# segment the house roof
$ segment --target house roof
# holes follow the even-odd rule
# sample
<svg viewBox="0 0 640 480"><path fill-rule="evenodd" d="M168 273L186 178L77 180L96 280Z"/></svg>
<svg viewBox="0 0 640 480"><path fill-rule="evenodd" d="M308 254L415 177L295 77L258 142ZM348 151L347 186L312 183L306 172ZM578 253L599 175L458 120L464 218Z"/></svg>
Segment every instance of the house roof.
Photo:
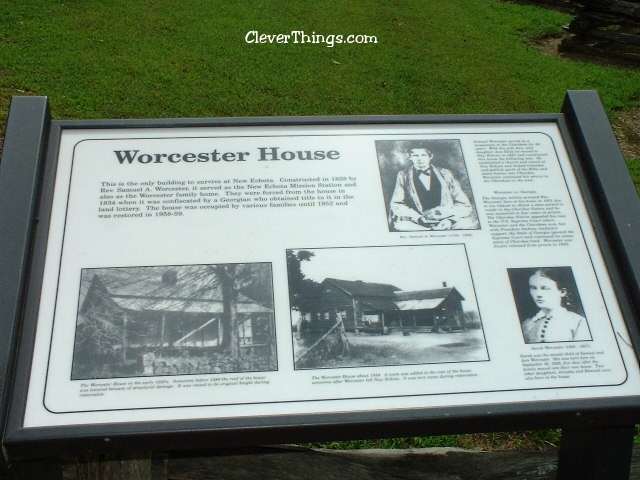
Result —
<svg viewBox="0 0 640 480"><path fill-rule="evenodd" d="M221 300L213 301L202 301L183 299L161 299L139 298L125 298L116 296L111 298L117 305L124 309L138 311L154 311L196 313L223 313L223 305ZM272 312L269 308L245 301L237 303L237 309L238 313L263 313Z"/></svg>
<svg viewBox="0 0 640 480"><path fill-rule="evenodd" d="M177 267L145 267L98 269L92 273L99 276L102 282L112 296L163 298L179 298L205 300L218 300L222 298L220 286L215 281L215 275L205 270L200 266L181 266Z"/></svg>
<svg viewBox="0 0 640 480"><path fill-rule="evenodd" d="M453 287L445 287L442 288L426 290L408 291L402 291L396 292L396 298L400 301L420 300L429 299L443 299L448 297L453 294L460 297L461 301L465 298Z"/></svg>
<svg viewBox="0 0 640 480"><path fill-rule="evenodd" d="M429 290L409 291L397 292L395 303L399 310L407 311L422 310L431 310L439 307L449 298L456 300L464 300L464 297L453 287L440 288Z"/></svg>
<svg viewBox="0 0 640 480"><path fill-rule="evenodd" d="M331 283L344 291L354 296L379 297L384 297L393 298L396 291L400 290L399 288L388 284L364 282L360 280L354 281L350 281L331 278L326 278L322 283Z"/></svg>
<svg viewBox="0 0 640 480"><path fill-rule="evenodd" d="M221 288L215 274L207 265L194 265L190 266L162 267L140 267L91 269L83 270L80 297L81 308L91 291L98 295L106 293L109 301L124 309L139 311L166 311L196 313L221 313L223 309ZM239 292L237 299L238 313L249 313L271 312L272 309L258 304Z"/></svg>
<svg viewBox="0 0 640 480"><path fill-rule="evenodd" d="M393 285L358 281L349 281L330 278L323 280L340 288L354 297L358 297L362 304L380 311L389 311L398 310L403 311L426 310L437 308L446 300L450 298L461 301L465 299L455 287L449 287L426 290L402 291Z"/></svg>
<svg viewBox="0 0 640 480"><path fill-rule="evenodd" d="M397 305L390 299L383 299L368 298L360 300L363 306L368 306L378 311L390 311L397 310Z"/></svg>
<svg viewBox="0 0 640 480"><path fill-rule="evenodd" d="M433 299L426 299L418 300L420 299L405 301L396 301L395 304L398 310L405 311L426 310L430 310L438 307L444 302L444 298L437 298Z"/></svg>

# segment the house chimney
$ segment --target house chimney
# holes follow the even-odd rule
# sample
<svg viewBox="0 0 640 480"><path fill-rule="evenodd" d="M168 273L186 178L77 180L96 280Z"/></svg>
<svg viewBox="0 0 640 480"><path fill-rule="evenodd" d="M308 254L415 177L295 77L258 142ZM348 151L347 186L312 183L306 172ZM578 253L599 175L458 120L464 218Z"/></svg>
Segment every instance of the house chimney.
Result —
<svg viewBox="0 0 640 480"><path fill-rule="evenodd" d="M442 284L443 288L447 288L447 284L446 281L443 281Z"/></svg>

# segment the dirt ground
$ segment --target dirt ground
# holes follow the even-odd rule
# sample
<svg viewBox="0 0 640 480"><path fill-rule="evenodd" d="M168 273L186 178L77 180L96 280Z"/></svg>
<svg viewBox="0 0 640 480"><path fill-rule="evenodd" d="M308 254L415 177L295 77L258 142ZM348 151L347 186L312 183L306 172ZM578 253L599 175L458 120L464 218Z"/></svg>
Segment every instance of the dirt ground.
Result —
<svg viewBox="0 0 640 480"><path fill-rule="evenodd" d="M640 106L632 109L619 111L615 112L615 117L612 122L612 125L622 152L625 158L634 161L640 161Z"/></svg>
<svg viewBox="0 0 640 480"><path fill-rule="evenodd" d="M445 333L412 333L406 336L399 332L394 332L389 335L375 335L347 333L347 337L349 344L349 354L325 359L318 364L313 364L309 368L335 368L373 366L410 365L489 360L482 330L476 329L464 331Z"/></svg>

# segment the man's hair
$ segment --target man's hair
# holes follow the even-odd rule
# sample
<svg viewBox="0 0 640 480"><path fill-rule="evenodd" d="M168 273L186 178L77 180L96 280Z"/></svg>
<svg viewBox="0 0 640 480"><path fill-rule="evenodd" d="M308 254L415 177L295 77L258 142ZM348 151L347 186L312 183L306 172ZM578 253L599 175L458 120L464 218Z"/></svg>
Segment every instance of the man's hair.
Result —
<svg viewBox="0 0 640 480"><path fill-rule="evenodd" d="M405 153L410 154L412 150L423 150L427 151L432 157L434 155L433 152L426 144L422 143L418 143L416 144L412 144L405 148Z"/></svg>

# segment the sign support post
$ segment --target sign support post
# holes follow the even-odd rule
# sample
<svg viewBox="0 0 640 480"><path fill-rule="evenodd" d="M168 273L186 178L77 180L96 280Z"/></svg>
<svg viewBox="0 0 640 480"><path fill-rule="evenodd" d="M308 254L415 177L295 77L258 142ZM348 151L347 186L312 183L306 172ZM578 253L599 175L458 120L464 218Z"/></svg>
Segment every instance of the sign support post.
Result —
<svg viewBox="0 0 640 480"><path fill-rule="evenodd" d="M628 480L629 477L635 427L630 425L623 427L599 428L563 428L559 452L557 476L557 480L568 480L578 478L586 480Z"/></svg>

